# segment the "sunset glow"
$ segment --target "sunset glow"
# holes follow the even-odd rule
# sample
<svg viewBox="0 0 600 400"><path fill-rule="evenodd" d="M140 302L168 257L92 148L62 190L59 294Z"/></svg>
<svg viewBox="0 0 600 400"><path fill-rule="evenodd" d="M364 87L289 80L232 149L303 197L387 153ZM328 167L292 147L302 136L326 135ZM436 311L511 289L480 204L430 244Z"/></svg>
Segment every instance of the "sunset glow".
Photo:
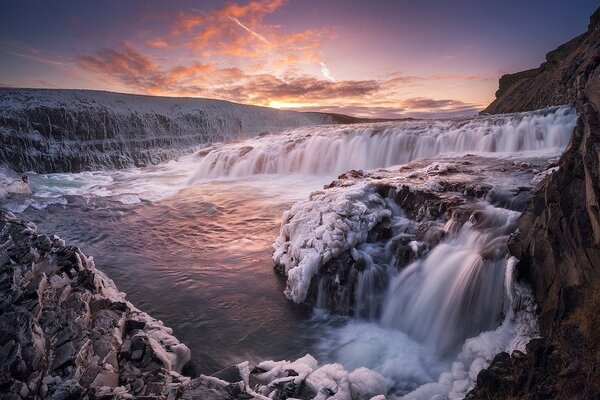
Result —
<svg viewBox="0 0 600 400"><path fill-rule="evenodd" d="M555 44L578 33L595 4L590 0L580 7L564 10L560 2L548 2L540 12L528 13L528 9L539 6L508 2L491 7L476 1L412 4L405 2L362 2L277 0L240 0L236 2L204 1L148 2L112 2L95 5L76 2L35 2L4 4L0 19L0 85L13 87L84 88L153 95L205 97L272 107L336 112L369 117L424 117L473 115L493 99L499 76L509 71L533 67L543 61L543 55ZM545 21L569 12L573 13L549 27ZM502 18L511 17L511 31Z"/></svg>

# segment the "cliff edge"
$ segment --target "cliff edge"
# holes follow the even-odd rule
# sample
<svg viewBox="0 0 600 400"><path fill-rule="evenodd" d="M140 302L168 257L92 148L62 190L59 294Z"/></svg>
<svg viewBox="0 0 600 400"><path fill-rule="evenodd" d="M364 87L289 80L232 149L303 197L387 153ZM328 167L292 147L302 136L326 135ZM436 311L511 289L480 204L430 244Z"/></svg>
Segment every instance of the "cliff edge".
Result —
<svg viewBox="0 0 600 400"><path fill-rule="evenodd" d="M499 353L489 369L480 372L477 385L467 398L518 398L522 399L553 398L585 399L600 398L600 267L600 211L598 202L600 188L600 7L591 17L587 32L560 46L546 56L546 61L539 68L501 77L496 99L482 113L496 113L525 111L557 104L572 104L577 110L579 118L569 145L558 163L559 170L541 183L528 207L519 220L518 228L509 241L510 252L519 259L518 269L519 277L531 282L540 308L539 316L542 339L534 339L528 346L528 355Z"/></svg>

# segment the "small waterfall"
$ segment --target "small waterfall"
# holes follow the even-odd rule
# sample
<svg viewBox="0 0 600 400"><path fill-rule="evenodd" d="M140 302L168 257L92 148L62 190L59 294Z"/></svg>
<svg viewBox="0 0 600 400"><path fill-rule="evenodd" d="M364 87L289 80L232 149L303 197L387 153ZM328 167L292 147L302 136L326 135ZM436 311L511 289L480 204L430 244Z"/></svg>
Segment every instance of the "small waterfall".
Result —
<svg viewBox="0 0 600 400"><path fill-rule="evenodd" d="M467 120L411 121L299 128L287 133L265 136L239 143L219 145L203 150L195 155L199 159L194 165L192 182L211 178L248 176L258 174L294 174L334 176L351 169L373 169L406 163L416 159L431 158L441 154L473 152L482 153L494 153L562 150L568 143L577 118L575 111L569 107L556 107L540 111L511 115L479 117Z"/></svg>
<svg viewBox="0 0 600 400"><path fill-rule="evenodd" d="M354 295L354 316L361 317L370 320L374 319L379 313L381 305L382 295L388 282L388 272L385 267L375 263L369 254L363 251L355 250L364 262L365 267L357 276Z"/></svg>
<svg viewBox="0 0 600 400"><path fill-rule="evenodd" d="M414 238L414 226L404 217L395 217L395 233L391 238L372 243L365 243L352 250L352 257L360 267L353 284L352 309L356 318L378 323L383 328L401 331L441 358L455 354L468 338L497 327L506 313L505 305L513 302L512 294L509 290L512 286L511 263L506 261L508 234L514 230L519 213L507 209L497 208L485 202L474 204L468 220L461 224L460 219L455 216L449 219L444 228L445 238L424 256L419 258L419 247ZM321 277L316 304L318 308L326 308L325 279ZM406 258L398 259L394 249L409 247L414 260L406 266ZM509 296L508 301L504 301L505 295Z"/></svg>
<svg viewBox="0 0 600 400"><path fill-rule="evenodd" d="M423 259L419 259L400 272L392 281L385 301L380 323L385 327L399 329L441 356L457 351L468 337L474 336L481 332L495 328L501 319L503 308L505 261L505 246L507 239L501 226L493 223L487 227L489 220L477 222L473 220L466 223L453 235L437 246ZM488 210L487 213L495 217L494 212ZM513 222L517 216L508 216ZM478 225L484 225L482 230Z"/></svg>

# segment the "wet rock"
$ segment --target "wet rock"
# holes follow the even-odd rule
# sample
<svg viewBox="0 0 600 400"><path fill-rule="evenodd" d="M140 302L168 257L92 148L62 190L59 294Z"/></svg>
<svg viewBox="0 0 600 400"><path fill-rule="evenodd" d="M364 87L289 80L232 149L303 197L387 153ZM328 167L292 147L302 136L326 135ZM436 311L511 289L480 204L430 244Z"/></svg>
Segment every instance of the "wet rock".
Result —
<svg viewBox="0 0 600 400"><path fill-rule="evenodd" d="M283 111L205 99L182 99L138 96L114 93L79 90L4 89L0 89L0 158L14 171L57 172L77 172L85 170L112 169L157 164L192 152L203 143L220 142L228 139L254 135L268 128L285 128L320 124L343 123L352 118L333 114ZM17 178L4 186L0 181L0 191L18 191L21 186L28 189L28 183ZM251 149L243 148L241 156Z"/></svg>
<svg viewBox="0 0 600 400"><path fill-rule="evenodd" d="M513 224L506 225L504 217L499 217L502 221L490 220L481 203L484 198L497 206L511 210L523 208L529 200L532 187L527 185L533 176L530 170L523 171L511 161L495 160L469 155L460 162L455 159L425 160L414 161L395 170L382 169L365 173L361 171L350 171L340 176L323 191L312 195L303 214L298 205L285 217L281 236L277 239L275 259L290 263L301 262L288 256L305 253L307 247L319 248L319 254L327 254L326 260L322 260L311 280L303 303L338 314L376 318L381 308L380 301L390 277L385 271L386 265L392 265L399 271L429 252L450 234L454 234L468 221L481 230L505 225L504 229L513 229ZM307 218L318 217L310 220L322 231L325 214L341 204L345 205L334 213L338 220L331 230L321 235L291 238L288 232L296 232L298 228L289 222L295 218L305 224ZM370 212L383 204L391 212L366 232L351 230L358 226L354 212L368 203ZM490 242L488 247L482 249L481 256L486 260L498 260L506 254L506 240L511 230L507 230L498 240ZM488 183L504 168L522 178L516 188L494 188ZM358 237L365 234L359 243L348 243L344 237ZM444 180L431 185L431 176L443 176ZM285 276L286 267L279 264L276 268ZM356 196L356 191L362 191L364 197ZM363 283L368 281L369 289L364 289ZM368 248L381 250L368 252Z"/></svg>

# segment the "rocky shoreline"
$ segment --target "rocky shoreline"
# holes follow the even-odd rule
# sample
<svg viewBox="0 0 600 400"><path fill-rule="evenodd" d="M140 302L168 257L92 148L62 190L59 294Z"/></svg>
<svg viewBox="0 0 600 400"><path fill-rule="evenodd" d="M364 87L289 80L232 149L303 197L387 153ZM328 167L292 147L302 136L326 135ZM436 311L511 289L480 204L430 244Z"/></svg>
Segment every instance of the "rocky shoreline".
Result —
<svg viewBox="0 0 600 400"><path fill-rule="evenodd" d="M133 306L106 276L95 268L93 260L82 253L77 247L69 246L58 237L39 234L35 225L17 220L11 213L0 211L0 393L0 398L96 399L105 398L164 398L175 399L200 398L229 399L242 392L240 387L206 377L189 378L181 374L189 367L190 350L172 335L171 329Z"/></svg>

